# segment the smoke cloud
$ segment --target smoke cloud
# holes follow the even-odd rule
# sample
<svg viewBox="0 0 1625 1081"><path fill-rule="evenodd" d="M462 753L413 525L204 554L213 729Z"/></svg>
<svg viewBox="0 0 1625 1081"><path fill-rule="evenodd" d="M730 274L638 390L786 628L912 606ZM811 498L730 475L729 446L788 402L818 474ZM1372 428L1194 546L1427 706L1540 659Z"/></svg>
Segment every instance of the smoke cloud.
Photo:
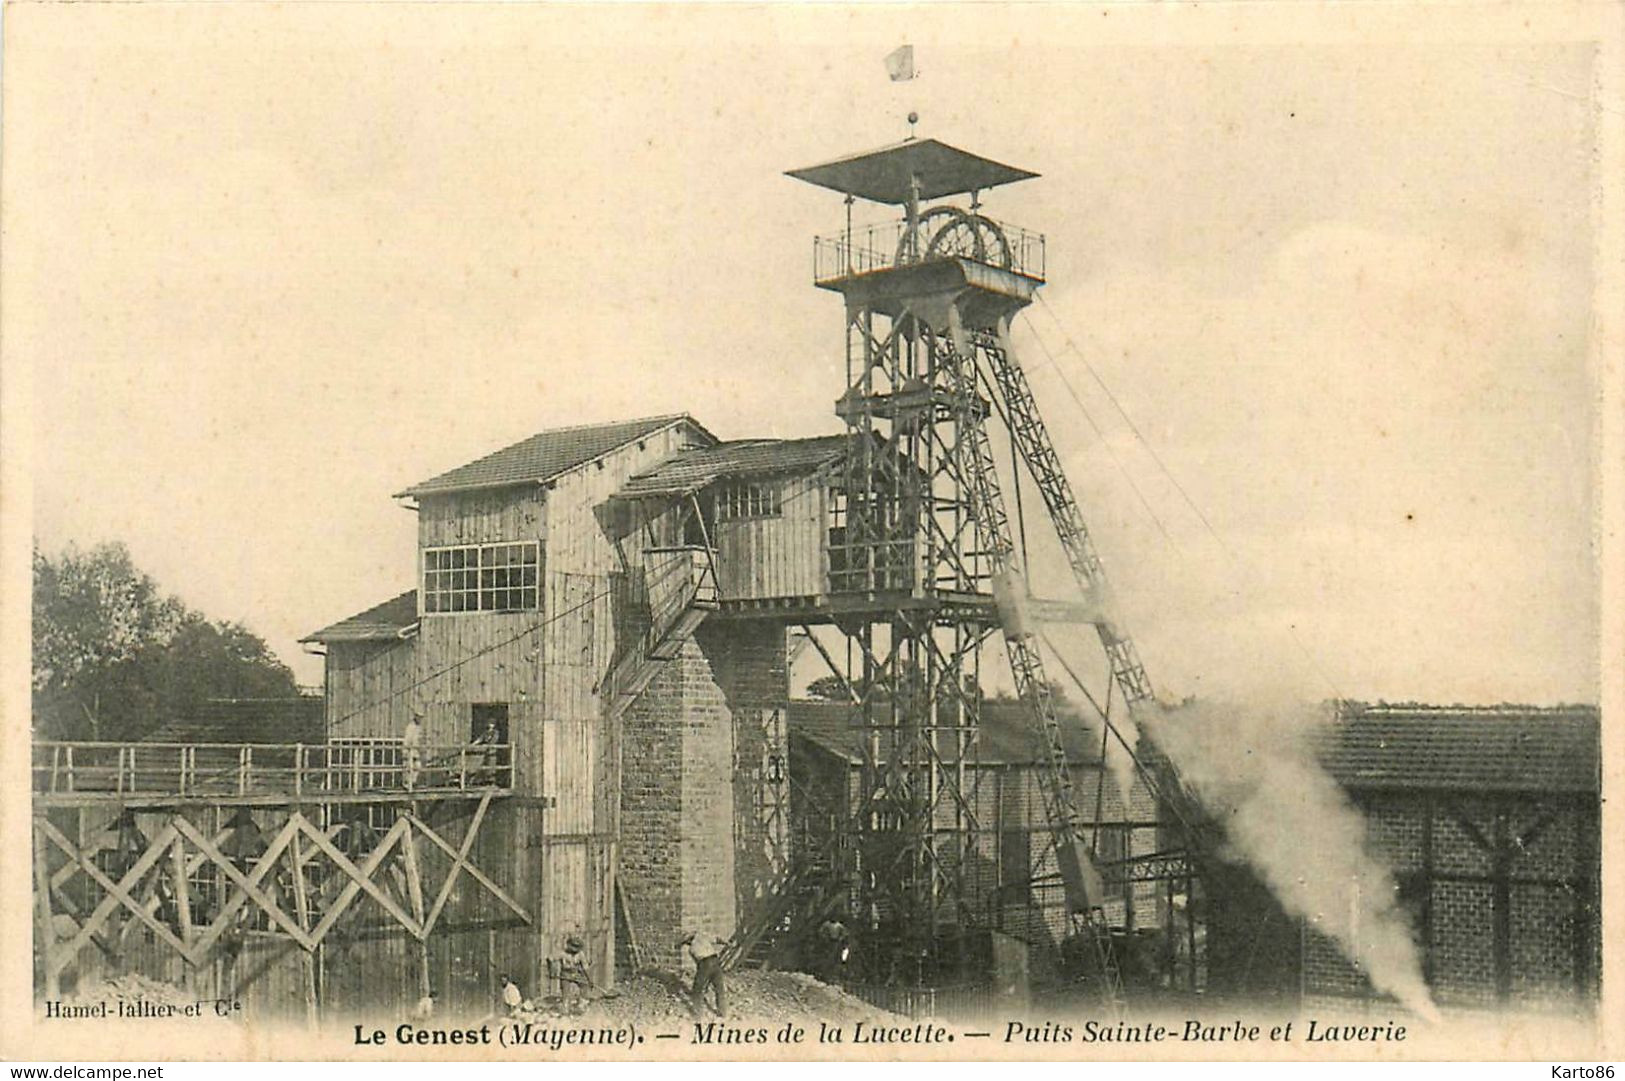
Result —
<svg viewBox="0 0 1625 1081"><path fill-rule="evenodd" d="M1438 1016L1422 976L1418 953L1390 871L1368 851L1364 818L1315 758L1306 736L1313 725L1330 721L1329 709L1292 705L1192 703L1176 707L1149 705L1135 710L1141 726L1169 757L1210 814L1222 823L1234 855L1248 863L1289 913L1306 918L1360 968L1377 990L1391 995L1412 1012L1434 1021Z"/></svg>

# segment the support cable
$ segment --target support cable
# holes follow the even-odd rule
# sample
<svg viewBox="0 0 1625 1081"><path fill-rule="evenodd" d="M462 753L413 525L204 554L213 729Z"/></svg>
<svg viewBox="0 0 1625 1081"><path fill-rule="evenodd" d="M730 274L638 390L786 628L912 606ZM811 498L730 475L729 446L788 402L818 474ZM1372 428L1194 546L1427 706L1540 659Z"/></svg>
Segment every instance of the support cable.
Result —
<svg viewBox="0 0 1625 1081"><path fill-rule="evenodd" d="M1120 415L1134 436L1149 454L1158 468L1201 522L1205 529L1235 567L1251 571L1250 566L1223 538L1184 486L1172 472L1075 341L1043 295L1039 293L1038 300L1056 326L1065 344L1063 350L1074 354ZM1071 397L1097 434L1100 430L1065 372L1040 336L1037 327L1025 312L1022 317ZM1315 673L1340 701L1344 698L1343 693L1299 635L1293 625L1288 622L1287 630L1294 644Z"/></svg>
<svg viewBox="0 0 1625 1081"><path fill-rule="evenodd" d="M1048 367L1053 368L1061 378L1064 386L1112 462L1136 496L1147 515L1164 539L1178 551L1179 546L1151 505L1148 499L1112 446L1107 436L1070 383L1066 379L1057 359L1037 331L1031 320L1023 313L1022 317L1033 334L1034 340L1045 355ZM1003 407L1001 402L1000 411L1003 418Z"/></svg>
<svg viewBox="0 0 1625 1081"><path fill-rule="evenodd" d="M1068 334L1044 296L1040 293L1037 299L1059 329L1065 342L1065 348L1075 354L1093 379L1131 430L1135 437L1148 452L1164 475L1174 486L1191 510L1196 514L1211 535L1223 543L1209 520L1184 487L1168 468L1150 442L1146 439L1118 399L1081 350ZM1070 390L1071 386L1064 373L1057 364L1057 371ZM1036 336L1037 331L1029 317L1026 321Z"/></svg>
<svg viewBox="0 0 1625 1081"><path fill-rule="evenodd" d="M334 727L367 711L394 700L402 695L445 676L484 655L522 639L561 619L587 608L599 600L609 596L612 591L604 590L571 607L538 620L510 637L500 640L469 654L455 662L387 695L371 700L330 723L330 727Z"/></svg>

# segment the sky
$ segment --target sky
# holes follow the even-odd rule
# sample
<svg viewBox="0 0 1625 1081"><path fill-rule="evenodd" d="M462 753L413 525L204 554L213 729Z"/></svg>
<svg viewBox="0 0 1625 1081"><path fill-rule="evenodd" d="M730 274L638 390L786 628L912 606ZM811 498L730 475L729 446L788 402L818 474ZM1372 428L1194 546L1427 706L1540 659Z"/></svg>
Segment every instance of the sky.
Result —
<svg viewBox="0 0 1625 1081"><path fill-rule="evenodd" d="M1597 401L1593 324L1596 59L1591 47L1402 21L1395 6L1329 7L1302 24L1273 5L1178 11L1045 7L687 8L382 5L44 5L7 10L6 184L13 200L4 255L7 362L29 371L34 536L46 550L116 539L167 589L210 616L247 623L309 684L321 676L299 637L412 586L415 520L389 493L548 427L688 410L723 438L834 433L844 370L840 304L811 285L811 236L839 229L840 197L784 178L782 171L901 139L912 108L925 134L1043 174L986 196L986 213L1047 235L1049 284L1014 329L1018 347L1154 683L1165 695L1297 695L1450 702L1598 700ZM915 45L919 79L890 84L881 59L904 40Z"/></svg>

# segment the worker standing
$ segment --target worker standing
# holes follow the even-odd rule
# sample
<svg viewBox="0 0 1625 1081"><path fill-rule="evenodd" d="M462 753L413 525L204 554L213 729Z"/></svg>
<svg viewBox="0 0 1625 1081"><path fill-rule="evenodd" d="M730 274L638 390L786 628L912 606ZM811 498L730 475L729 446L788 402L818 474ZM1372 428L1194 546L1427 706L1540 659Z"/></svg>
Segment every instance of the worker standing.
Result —
<svg viewBox="0 0 1625 1081"><path fill-rule="evenodd" d="M850 955L850 934L844 923L831 917L821 925L818 932L820 943L817 962L818 974L825 983L834 984L840 982Z"/></svg>
<svg viewBox="0 0 1625 1081"><path fill-rule="evenodd" d="M704 994L707 987L714 988L716 1013L720 1016L726 1016L726 996L721 955L727 941L703 930L690 930L678 943L679 948L686 947L696 966L691 995L692 1004L696 1011L703 1011L705 1005Z"/></svg>
<svg viewBox="0 0 1625 1081"><path fill-rule="evenodd" d="M413 713L403 731L401 742L402 750L404 787L408 790L414 789L419 775L421 763L422 729L420 715Z"/></svg>
<svg viewBox="0 0 1625 1081"><path fill-rule="evenodd" d="M495 722L489 722L486 727L473 741L474 746L480 749L477 760L479 768L476 774L475 784L480 785L493 785L498 783L498 749L499 735Z"/></svg>
<svg viewBox="0 0 1625 1081"><path fill-rule="evenodd" d="M585 1000L591 997L594 987L584 954L584 941L578 936L573 934L567 937L565 949L557 964L558 979L563 1006L567 1012L579 1013L584 1007Z"/></svg>
<svg viewBox="0 0 1625 1081"><path fill-rule="evenodd" d="M510 1016L517 1015L523 1003L523 996L517 985L511 980L507 974L502 974L500 978L502 988L501 992L502 1000Z"/></svg>

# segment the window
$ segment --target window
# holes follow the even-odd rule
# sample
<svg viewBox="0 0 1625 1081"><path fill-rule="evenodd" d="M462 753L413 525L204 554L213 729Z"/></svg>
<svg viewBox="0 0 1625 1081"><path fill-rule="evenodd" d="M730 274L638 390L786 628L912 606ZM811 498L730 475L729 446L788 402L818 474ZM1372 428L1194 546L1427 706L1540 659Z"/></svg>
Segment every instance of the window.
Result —
<svg viewBox="0 0 1625 1081"><path fill-rule="evenodd" d="M730 483L722 486L718 491L716 499L716 518L721 521L780 516L782 510L780 486L775 483Z"/></svg>
<svg viewBox="0 0 1625 1081"><path fill-rule="evenodd" d="M539 606L539 580L540 546L536 541L424 549L423 609L425 613L538 610Z"/></svg>

